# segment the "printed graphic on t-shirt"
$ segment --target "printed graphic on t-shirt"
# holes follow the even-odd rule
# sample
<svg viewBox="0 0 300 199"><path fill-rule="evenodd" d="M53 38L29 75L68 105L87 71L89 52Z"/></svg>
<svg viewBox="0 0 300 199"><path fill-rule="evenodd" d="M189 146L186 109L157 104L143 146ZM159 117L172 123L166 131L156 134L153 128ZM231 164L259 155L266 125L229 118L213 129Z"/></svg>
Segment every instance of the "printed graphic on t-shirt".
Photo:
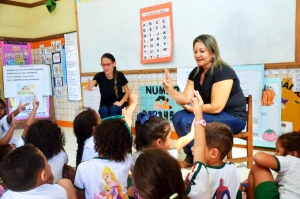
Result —
<svg viewBox="0 0 300 199"><path fill-rule="evenodd" d="M127 196L123 194L122 185L119 183L115 174L109 167L104 167L102 171L102 179L104 180L104 184L103 182L100 182L99 187L99 193L94 193L94 199L123 199L127 198Z"/></svg>
<svg viewBox="0 0 300 199"><path fill-rule="evenodd" d="M213 199L223 199L225 195L226 195L228 199L230 199L231 198L230 193L230 192L227 186L224 186L224 182L223 178L220 178L220 182L219 186L216 190L212 198Z"/></svg>

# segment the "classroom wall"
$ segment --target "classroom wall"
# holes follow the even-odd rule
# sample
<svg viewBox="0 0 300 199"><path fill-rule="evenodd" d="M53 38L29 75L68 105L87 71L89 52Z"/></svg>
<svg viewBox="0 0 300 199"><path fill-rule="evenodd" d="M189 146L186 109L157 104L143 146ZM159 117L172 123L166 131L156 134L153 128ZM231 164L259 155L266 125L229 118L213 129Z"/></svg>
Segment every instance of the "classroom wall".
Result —
<svg viewBox="0 0 300 199"><path fill-rule="evenodd" d="M35 21L31 21L30 18L29 12L30 8L26 8L9 5L4 4L0 4L0 36L6 37L21 38L30 38L31 34L31 29L30 31L31 24Z"/></svg>
<svg viewBox="0 0 300 199"><path fill-rule="evenodd" d="M56 9L50 14L45 6L39 6L31 9L29 18L32 23L30 25L31 33L30 38L37 38L52 35L76 31L76 20L74 4L74 0L62 0L56 2L57 4Z"/></svg>
<svg viewBox="0 0 300 199"><path fill-rule="evenodd" d="M76 31L76 20L74 4L74 0L65 0L61 1L56 1L57 5L55 10L50 14L47 9L45 5L32 8L26 8L4 4L0 4L0 36L6 37L19 38L38 38L51 35ZM26 3L32 3L36 2L36 0L27 0ZM24 2L23 0L18 2Z"/></svg>

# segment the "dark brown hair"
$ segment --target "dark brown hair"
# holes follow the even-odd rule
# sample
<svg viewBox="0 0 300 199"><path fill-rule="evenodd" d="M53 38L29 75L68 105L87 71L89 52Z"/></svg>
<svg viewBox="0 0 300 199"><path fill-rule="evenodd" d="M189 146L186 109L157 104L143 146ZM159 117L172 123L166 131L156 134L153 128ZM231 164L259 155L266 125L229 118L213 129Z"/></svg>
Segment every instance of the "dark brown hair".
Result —
<svg viewBox="0 0 300 199"><path fill-rule="evenodd" d="M113 71L114 87L115 94L117 97L118 99L118 95L117 80L117 70L116 66L114 66ZM101 60L104 58L110 59L113 63L115 62L115 58L112 54L108 53L106 53L102 55Z"/></svg>
<svg viewBox="0 0 300 199"><path fill-rule="evenodd" d="M105 120L100 123L96 128L95 135L94 133L95 150L100 155L104 157L108 157L111 160L115 160L113 161L120 162L125 161L125 156L126 158L127 154L132 152L132 145L131 132L129 132L128 127L126 127L125 121L120 119L108 119L110 120Z"/></svg>
<svg viewBox="0 0 300 199"><path fill-rule="evenodd" d="M220 154L220 159L224 159L227 154L231 151L233 144L233 133L230 127L227 125L223 123L217 122L211 122L213 123L208 123L205 128L206 142L208 149L216 148L219 150Z"/></svg>
<svg viewBox="0 0 300 199"><path fill-rule="evenodd" d="M300 158L300 133L295 131L292 132L280 135L277 141L278 143L279 141L281 145L284 149L284 156L289 155L287 154L293 151L296 151L297 153L297 157Z"/></svg>
<svg viewBox="0 0 300 199"><path fill-rule="evenodd" d="M65 137L63 132L62 132L60 127L56 124L51 121L47 120L39 120L34 123L30 125L27 131L24 139L26 144L31 143L35 146L39 148L48 160L62 151L65 144Z"/></svg>
<svg viewBox="0 0 300 199"><path fill-rule="evenodd" d="M77 139L77 144L78 144L77 148L76 161L76 168L78 165L82 160L83 151L84 147L84 143L86 139L90 138L93 134L93 127L96 126L97 126L98 114L93 109L87 108L87 109L79 113L75 118L73 122L73 125L74 133Z"/></svg>
<svg viewBox="0 0 300 199"><path fill-rule="evenodd" d="M135 187L141 196L146 199L167 199L175 193L179 195L175 198L182 199L187 199L189 198L185 195L186 187L182 177L181 171L181 167L177 160L172 157L166 152L160 149L153 148L147 149L138 157L133 170L133 182Z"/></svg>
<svg viewBox="0 0 300 199"><path fill-rule="evenodd" d="M31 144L27 144L17 148L7 155L3 159L0 164L0 175L4 183L10 190L19 192L22 191L27 191L31 189L35 188L37 182L38 176L40 171L45 168L45 162L42 154L37 147Z"/></svg>
<svg viewBox="0 0 300 199"><path fill-rule="evenodd" d="M149 148L154 143L152 142L158 140L156 139L160 139L164 142L169 133L171 128L169 122L165 119L161 117L158 117L154 116L154 117L150 116L148 120L143 123L145 124L141 124L141 122L137 120L135 124L136 135L134 143L135 143L135 148L139 151L143 150L145 148Z"/></svg>

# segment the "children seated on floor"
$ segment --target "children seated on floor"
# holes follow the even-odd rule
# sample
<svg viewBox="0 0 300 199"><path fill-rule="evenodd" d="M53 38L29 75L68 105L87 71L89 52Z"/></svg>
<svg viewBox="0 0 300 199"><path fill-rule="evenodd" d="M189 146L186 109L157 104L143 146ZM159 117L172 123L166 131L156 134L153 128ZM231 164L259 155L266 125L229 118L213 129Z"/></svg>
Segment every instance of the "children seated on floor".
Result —
<svg viewBox="0 0 300 199"><path fill-rule="evenodd" d="M277 199L281 198L294 199L300 199L300 184L299 186L300 178L300 143L300 132L292 132L290 133L282 134L276 142L276 151L275 155L271 155L263 152L259 152L254 155L253 159L255 163L252 167L249 173L248 179L247 190L247 199ZM270 169L277 172L277 176L274 181L274 179Z"/></svg>
<svg viewBox="0 0 300 199"><path fill-rule="evenodd" d="M206 167L205 154L206 142L204 126L205 122L202 113L203 101L198 91L194 92L196 98L190 99L193 105L196 123L194 137L195 142L194 147L194 164L190 172L186 178L186 185L183 180L180 169L180 164L169 156L166 152L155 149L149 149L140 154L136 161L133 171L133 181L136 192L135 190L134 198L139 198L150 199L155 198L160 199L164 198L181 199L189 198L194 199L199 198L208 199L210 198L209 179L208 173Z"/></svg>
<svg viewBox="0 0 300 199"><path fill-rule="evenodd" d="M17 143L17 139L12 136L13 135L13 131L8 132L11 126L13 119L13 117L17 116L18 114L24 110L25 110L26 106L30 104L29 103L21 104L21 101L19 104L16 110L15 110L11 113L8 116L6 113L6 106L5 102L1 99L0 100L0 138L3 139L5 138L6 139L5 142L1 143L0 144L3 145L10 143L11 144L15 144ZM6 137L6 133L7 135L8 133L10 134ZM15 123L14 125L16 125Z"/></svg>
<svg viewBox="0 0 300 199"><path fill-rule="evenodd" d="M31 144L27 144L23 146L18 148L17 148L7 155L3 159L0 164L0 175L4 183L9 190L5 192L2 198L5 199L66 199L70 198L71 199L76 198L75 194L74 189L71 182L67 179L62 179L57 182L57 184L53 184L53 177L50 166L48 163L46 158L40 150L36 147Z"/></svg>
<svg viewBox="0 0 300 199"><path fill-rule="evenodd" d="M232 149L233 143L233 135L232 131L229 126L223 123L217 122L213 122L207 124L205 128L206 142L206 163L207 169L209 173L210 179L210 192L211 198L222 198L223 196L227 196L227 198L238 199L242 199L242 193L240 190L240 178L239 173L237 167L233 163L229 162L224 162L224 159L227 155Z"/></svg>
<svg viewBox="0 0 300 199"><path fill-rule="evenodd" d="M75 181L74 184L76 188L76 194L79 199L88 198L100 199L103 198L127 198L126 192L127 190L127 180L129 171L132 164L132 136L130 128L132 118L131 116L137 104L137 97L134 93L130 95L130 104L126 111L123 108L123 115L125 115L125 121L123 120L124 116L114 116L103 119L99 125L95 129L94 136L95 150L98 154L98 156L79 164L76 171Z"/></svg>

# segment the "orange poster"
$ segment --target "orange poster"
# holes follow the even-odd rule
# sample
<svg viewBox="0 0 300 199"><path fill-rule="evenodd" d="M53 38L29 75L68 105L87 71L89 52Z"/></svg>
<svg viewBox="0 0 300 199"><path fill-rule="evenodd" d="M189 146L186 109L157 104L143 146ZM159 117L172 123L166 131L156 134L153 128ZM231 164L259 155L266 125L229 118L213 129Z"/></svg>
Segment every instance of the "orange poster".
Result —
<svg viewBox="0 0 300 199"><path fill-rule="evenodd" d="M140 55L141 59L141 63L145 64L152 63L164 62L168 62L172 61L173 47L173 39L174 41L173 32L172 5L172 3L170 2L168 3L162 4L145 8L140 9L140 16L141 38L141 51Z"/></svg>
<svg viewBox="0 0 300 199"><path fill-rule="evenodd" d="M295 131L300 131L300 124L299 120L300 116L300 92L294 92L292 91L293 85L292 78L285 78L283 79L282 80L282 98L281 102L282 108L282 128L287 130L288 131L294 130Z"/></svg>

